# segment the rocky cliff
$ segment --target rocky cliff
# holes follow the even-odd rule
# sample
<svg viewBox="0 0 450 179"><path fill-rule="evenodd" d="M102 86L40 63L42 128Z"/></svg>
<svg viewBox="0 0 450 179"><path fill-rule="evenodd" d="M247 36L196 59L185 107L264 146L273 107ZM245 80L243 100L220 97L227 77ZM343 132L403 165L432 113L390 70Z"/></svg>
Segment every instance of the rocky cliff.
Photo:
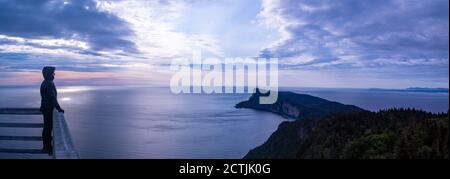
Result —
<svg viewBox="0 0 450 179"><path fill-rule="evenodd" d="M350 105L346 105L336 102L330 101L317 97L309 95L303 94L298 94L290 92L278 92L278 100L273 104L259 104L259 97L264 95L257 91L257 92L252 95L249 100L238 103L235 107L238 108L248 108L272 112L289 118L297 119L314 118L326 116L333 113L340 112L362 111L364 110L356 106Z"/></svg>

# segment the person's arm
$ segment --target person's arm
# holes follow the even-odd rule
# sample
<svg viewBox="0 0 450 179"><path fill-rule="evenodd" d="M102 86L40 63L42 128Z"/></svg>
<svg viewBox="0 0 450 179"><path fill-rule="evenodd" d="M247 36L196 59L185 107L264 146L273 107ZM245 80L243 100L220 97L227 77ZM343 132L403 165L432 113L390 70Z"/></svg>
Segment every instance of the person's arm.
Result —
<svg viewBox="0 0 450 179"><path fill-rule="evenodd" d="M52 82L51 87L49 91L50 97L54 107L60 112L64 113L64 111L60 106L58 102L56 92L56 88L54 84Z"/></svg>

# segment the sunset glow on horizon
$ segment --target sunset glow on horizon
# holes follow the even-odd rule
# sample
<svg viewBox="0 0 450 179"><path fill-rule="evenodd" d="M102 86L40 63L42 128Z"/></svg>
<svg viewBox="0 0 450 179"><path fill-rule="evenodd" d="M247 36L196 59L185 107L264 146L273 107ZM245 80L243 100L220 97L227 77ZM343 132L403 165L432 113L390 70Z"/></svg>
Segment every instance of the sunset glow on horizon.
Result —
<svg viewBox="0 0 450 179"><path fill-rule="evenodd" d="M423 1L419 0L364 1L355 0L335 1L260 0L242 1L171 0L159 1L124 0L115 1L105 0L58 1L11 1L5 0L0 3L0 85L19 85L38 84L42 79L40 72L43 66L57 66L57 83L68 85L126 85L141 84L159 86L168 86L172 73L167 65L175 58L191 58L194 51L201 51L205 57L215 57L221 59L239 57L250 57L279 58L279 86L373 88L442 87L447 88L449 84L449 27L448 0Z"/></svg>

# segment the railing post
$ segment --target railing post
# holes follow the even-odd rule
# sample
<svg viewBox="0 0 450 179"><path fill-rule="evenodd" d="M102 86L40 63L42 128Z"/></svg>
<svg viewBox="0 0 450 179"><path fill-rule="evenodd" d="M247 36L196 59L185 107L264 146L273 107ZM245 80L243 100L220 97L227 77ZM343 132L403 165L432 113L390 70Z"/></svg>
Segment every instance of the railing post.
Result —
<svg viewBox="0 0 450 179"><path fill-rule="evenodd" d="M54 110L53 117L53 158L56 159L79 159L79 156L74 147L72 139L66 122L64 116L64 114L59 112L56 110Z"/></svg>

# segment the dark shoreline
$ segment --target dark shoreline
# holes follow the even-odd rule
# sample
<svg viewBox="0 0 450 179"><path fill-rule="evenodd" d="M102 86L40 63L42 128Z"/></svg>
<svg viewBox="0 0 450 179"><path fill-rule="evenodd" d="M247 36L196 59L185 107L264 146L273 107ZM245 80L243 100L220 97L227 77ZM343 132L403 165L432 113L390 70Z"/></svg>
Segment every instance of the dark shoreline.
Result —
<svg viewBox="0 0 450 179"><path fill-rule="evenodd" d="M320 115L308 109L312 106L320 108L324 106L328 107L337 105L322 105L328 103L336 103L308 95L297 94L289 92L280 92L278 101L272 105L260 105L257 99L262 94L253 94L248 100L236 104L235 108L248 108L261 111L266 111L296 120L281 123L278 128L265 143L249 151L243 159L296 159L308 158L312 159L325 158L332 159L343 158L376 158L380 159L399 158L448 158L448 113L433 113L409 108L389 109L372 112L350 105L345 105L338 103L341 110L324 110L333 112ZM310 111L311 115L306 114L307 117L296 116L296 109L300 111ZM315 105L302 105L302 101ZM381 150L379 145L384 146ZM301 99L299 102L294 99ZM333 145L333 141L338 142Z"/></svg>

